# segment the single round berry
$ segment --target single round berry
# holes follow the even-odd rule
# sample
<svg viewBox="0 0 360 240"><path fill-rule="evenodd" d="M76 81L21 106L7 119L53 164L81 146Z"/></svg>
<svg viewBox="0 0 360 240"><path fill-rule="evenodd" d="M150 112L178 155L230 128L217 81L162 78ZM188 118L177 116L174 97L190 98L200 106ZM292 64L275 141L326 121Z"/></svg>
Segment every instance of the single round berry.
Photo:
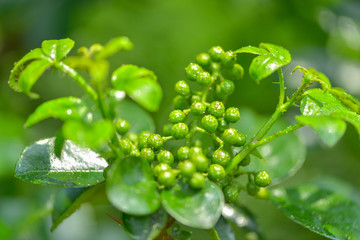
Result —
<svg viewBox="0 0 360 240"><path fill-rule="evenodd" d="M199 85L205 86L209 86L212 82L213 80L210 73L206 72L201 72L198 76L196 80Z"/></svg>
<svg viewBox="0 0 360 240"><path fill-rule="evenodd" d="M185 161L183 160L189 159L189 155L190 149L188 147L182 146L184 147L180 147L177 152L177 156L179 161Z"/></svg>
<svg viewBox="0 0 360 240"><path fill-rule="evenodd" d="M130 153L129 152L129 156L139 157L140 156L140 152L137 147L133 146Z"/></svg>
<svg viewBox="0 0 360 240"><path fill-rule="evenodd" d="M260 190L258 186L257 186L253 183L252 182L248 182L246 188L247 186L247 191L249 195L254 196L256 196L259 191Z"/></svg>
<svg viewBox="0 0 360 240"><path fill-rule="evenodd" d="M214 152L212 158L212 163L222 165L220 166L226 167L229 163L231 159L230 155L227 151L221 150L219 149Z"/></svg>
<svg viewBox="0 0 360 240"><path fill-rule="evenodd" d="M171 124L165 124L163 127L163 135L166 136L171 136L171 130L173 125Z"/></svg>
<svg viewBox="0 0 360 240"><path fill-rule="evenodd" d="M220 118L219 120L218 118L218 126L217 130L221 133L225 131L224 130L228 128L228 124L225 120L224 118Z"/></svg>
<svg viewBox="0 0 360 240"><path fill-rule="evenodd" d="M199 115L205 114L206 109L206 105L200 102L193 102L190 108L192 113L196 116L201 116Z"/></svg>
<svg viewBox="0 0 360 240"><path fill-rule="evenodd" d="M212 145L208 145L210 146L205 147L203 153L204 151L204 155L208 158L211 159L213 155L214 151L214 146Z"/></svg>
<svg viewBox="0 0 360 240"><path fill-rule="evenodd" d="M165 163L160 163L153 168L154 176L157 177L158 177L161 172L163 171L170 170L172 169L169 164Z"/></svg>
<svg viewBox="0 0 360 240"><path fill-rule="evenodd" d="M126 155L130 153L132 149L132 145L130 141L130 140L124 138L119 141L120 148L123 152Z"/></svg>
<svg viewBox="0 0 360 240"><path fill-rule="evenodd" d="M196 167L194 163L188 160L185 160L179 164L179 169L182 175L187 178L191 178L192 176L196 171Z"/></svg>
<svg viewBox="0 0 360 240"><path fill-rule="evenodd" d="M171 170L167 170L160 172L157 179L160 184L165 186L166 187L172 187L176 182L176 174Z"/></svg>
<svg viewBox="0 0 360 240"><path fill-rule="evenodd" d="M205 53L201 53L196 56L196 61L199 65L203 67L207 66L211 63L211 59L209 54Z"/></svg>
<svg viewBox="0 0 360 240"><path fill-rule="evenodd" d="M147 148L148 144L147 145L148 137L152 134L148 131L144 131L139 135L138 142L138 146L139 150L144 149L142 148Z"/></svg>
<svg viewBox="0 0 360 240"><path fill-rule="evenodd" d="M126 137L133 143L136 144L138 140L138 136L139 137L136 133L130 132L132 133L128 133Z"/></svg>
<svg viewBox="0 0 360 240"><path fill-rule="evenodd" d="M222 179L225 178L226 175L224 167L218 164L211 164L208 170L208 175L209 179L213 181L217 181Z"/></svg>
<svg viewBox="0 0 360 240"><path fill-rule="evenodd" d="M231 70L230 71L230 75L232 79L236 81L240 80L243 76L244 72L244 70L242 66L238 64L234 64Z"/></svg>
<svg viewBox="0 0 360 240"><path fill-rule="evenodd" d="M202 118L201 123L202 127L209 133L214 133L216 130L218 126L218 121L214 116L210 115L206 115Z"/></svg>
<svg viewBox="0 0 360 240"><path fill-rule="evenodd" d="M192 95L191 99L191 103L197 102L201 102L201 96L197 95Z"/></svg>
<svg viewBox="0 0 360 240"><path fill-rule="evenodd" d="M149 148L143 148L140 153L140 157L148 162L152 162L154 159L155 155L153 150Z"/></svg>
<svg viewBox="0 0 360 240"><path fill-rule="evenodd" d="M200 65L199 65L195 63L190 63L185 69L185 74L188 79L192 81L196 81L196 80L201 72L203 71Z"/></svg>
<svg viewBox="0 0 360 240"><path fill-rule="evenodd" d="M218 118L222 117L225 111L225 107L223 103L219 101L215 101L213 102L212 102L208 108L208 113L217 118Z"/></svg>
<svg viewBox="0 0 360 240"><path fill-rule="evenodd" d="M178 81L175 85L175 92L180 95L184 96L188 96L190 93L190 88L187 82L183 80Z"/></svg>
<svg viewBox="0 0 360 240"><path fill-rule="evenodd" d="M196 154L198 155L194 155L191 157L191 161L195 164L196 168L199 172L205 172L207 170L208 166L208 160L205 156L201 154Z"/></svg>
<svg viewBox="0 0 360 240"><path fill-rule="evenodd" d="M248 166L250 163L251 158L250 157L248 154L239 164L241 166Z"/></svg>
<svg viewBox="0 0 360 240"><path fill-rule="evenodd" d="M226 79L220 83L220 90L222 94L226 95L230 95L234 92L235 88L234 82L230 80L226 80Z"/></svg>
<svg viewBox="0 0 360 240"><path fill-rule="evenodd" d="M211 62L210 67L209 65L209 69L213 75L219 73L221 70L221 65L219 63Z"/></svg>
<svg viewBox="0 0 360 240"><path fill-rule="evenodd" d="M271 179L269 174L265 171L262 171L258 172L255 176L255 184L259 187L264 187L268 186L271 182Z"/></svg>
<svg viewBox="0 0 360 240"><path fill-rule="evenodd" d="M184 123L176 123L178 124L174 124L171 130L171 135L176 139L184 139L187 135L189 131L188 126Z"/></svg>
<svg viewBox="0 0 360 240"><path fill-rule="evenodd" d="M231 107L227 109L225 113L225 117L224 115L225 120L231 123L234 123L240 120L240 113L238 109L239 108L233 107Z"/></svg>
<svg viewBox="0 0 360 240"><path fill-rule="evenodd" d="M237 58L235 53L234 52L230 50L230 51L224 53L224 58L223 56L222 62L225 67L232 67L235 63Z"/></svg>
<svg viewBox="0 0 360 240"><path fill-rule="evenodd" d="M178 95L174 97L173 101L173 105L175 109L183 110L188 108L189 107L189 103L187 99L184 97L180 95Z"/></svg>
<svg viewBox="0 0 360 240"><path fill-rule="evenodd" d="M173 154L169 151L165 150L160 151L157 155L157 159L159 162L166 163L170 165L174 162L174 158Z"/></svg>
<svg viewBox="0 0 360 240"><path fill-rule="evenodd" d="M130 129L130 125L129 122L124 119L118 119L115 124L116 129L117 133L121 135L125 135L129 130Z"/></svg>
<svg viewBox="0 0 360 240"><path fill-rule="evenodd" d="M161 136L158 134L151 134L149 137L147 142L149 147L154 148L152 149L156 150L161 148L163 144L163 140Z"/></svg>
<svg viewBox="0 0 360 240"><path fill-rule="evenodd" d="M237 130L233 128L226 128L222 135L222 140L226 143L232 145L238 143L239 139L239 135Z"/></svg>
<svg viewBox="0 0 360 240"><path fill-rule="evenodd" d="M204 186L205 182L205 178L201 173L195 172L192 176L189 182L189 184L192 188L196 189L200 189Z"/></svg>
<svg viewBox="0 0 360 240"><path fill-rule="evenodd" d="M190 159L194 156L196 155L203 154L202 148L198 147L191 147L189 153L189 157Z"/></svg>
<svg viewBox="0 0 360 240"><path fill-rule="evenodd" d="M208 52L211 58L214 62L219 62L223 60L224 56L224 51L220 46L217 46L210 48Z"/></svg>
<svg viewBox="0 0 360 240"><path fill-rule="evenodd" d="M183 122L186 116L184 112L180 110L176 110L172 111L169 115L169 121L174 124L181 122Z"/></svg>
<svg viewBox="0 0 360 240"><path fill-rule="evenodd" d="M246 142L246 135L245 135L242 133L238 133L237 139L235 143L232 145L239 147L243 146Z"/></svg>
<svg viewBox="0 0 360 240"><path fill-rule="evenodd" d="M223 189L223 191L226 202L230 202L231 203L236 201L239 195L240 191L240 189L238 185L236 184L231 184L227 186Z"/></svg>
<svg viewBox="0 0 360 240"><path fill-rule="evenodd" d="M215 89L214 96L216 100L224 101L222 100L226 99L227 96L228 95L223 92L222 91L220 87L220 84L216 84Z"/></svg>

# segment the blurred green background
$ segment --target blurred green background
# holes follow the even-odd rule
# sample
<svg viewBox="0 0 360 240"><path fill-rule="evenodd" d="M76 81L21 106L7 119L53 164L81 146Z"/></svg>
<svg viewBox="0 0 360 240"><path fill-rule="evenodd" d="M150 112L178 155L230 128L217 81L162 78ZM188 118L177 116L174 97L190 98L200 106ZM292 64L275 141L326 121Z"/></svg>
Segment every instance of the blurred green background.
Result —
<svg viewBox="0 0 360 240"><path fill-rule="evenodd" d="M355 96L360 97L360 2L356 0L351 1L331 0L197 0L120 0L116 1L98 0L0 0L0 239L65 239L70 240L91 239L126 239L123 232L106 214L114 212L106 203L100 202L94 206L87 204L52 233L50 232L51 220L49 214L51 197L57 188L37 186L22 182L13 177L15 163L25 146L38 139L53 136L61 123L55 120L48 120L31 129L23 129L26 117L43 101L61 96L81 94L81 90L68 79L57 72L47 72L35 86L34 91L40 94L40 99L32 100L11 90L6 83L13 64L30 50L40 46L43 40L69 37L75 40L76 48L98 42L104 44L110 39L117 36L128 36L136 46L133 51L120 53L110 59L113 69L124 63L133 63L155 71L164 92L164 96L160 111L152 114L159 130L166 121L174 93L172 85L184 77L184 68L199 53L205 51L214 45L221 45L226 50L237 49L245 45L257 45L263 41L284 46L292 53L293 62L285 70L286 84L289 91L294 90L300 82L300 74L289 75L294 66L300 64L306 67L313 67L329 76L334 85L344 88ZM308 155L303 168L284 184L291 185L321 176L335 176L360 188L360 146L357 135L353 126L349 126L345 136L333 149L324 146L309 128L299 132L308 146ZM289 220L268 202L243 198L257 218L266 239L323 239ZM236 83L236 91L230 98L228 104L240 107L250 107L263 114L269 114L274 110L277 100L278 86L271 83L277 81L276 76L257 86L246 73L244 79ZM252 56L241 55L237 61L247 69Z"/></svg>

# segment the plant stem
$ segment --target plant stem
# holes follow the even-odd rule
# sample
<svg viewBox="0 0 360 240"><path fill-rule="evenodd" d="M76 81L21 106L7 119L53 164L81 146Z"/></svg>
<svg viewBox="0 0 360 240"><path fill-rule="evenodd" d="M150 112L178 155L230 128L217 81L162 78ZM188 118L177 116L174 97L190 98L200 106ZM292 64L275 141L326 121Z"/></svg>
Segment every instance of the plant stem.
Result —
<svg viewBox="0 0 360 240"><path fill-rule="evenodd" d="M288 126L286 129L278 131L278 132L259 141L255 144L257 148L258 147L261 146L270 142L280 137L281 136L285 135L298 129L304 126L304 125L300 123L296 123L296 124Z"/></svg>
<svg viewBox="0 0 360 240"><path fill-rule="evenodd" d="M279 100L278 106L279 106L283 105L285 98L285 90L284 81L284 77L283 73L282 68L279 68L277 72L278 72L279 80L280 89Z"/></svg>
<svg viewBox="0 0 360 240"><path fill-rule="evenodd" d="M94 89L91 87L79 73L62 62L60 62L55 64L55 67L67 74L77 82L75 83L78 83L80 87L82 87L85 91L93 100L97 100L98 96Z"/></svg>
<svg viewBox="0 0 360 240"><path fill-rule="evenodd" d="M205 231L210 235L210 236L212 240L221 240L216 230L214 229L216 228L212 228L208 230Z"/></svg>

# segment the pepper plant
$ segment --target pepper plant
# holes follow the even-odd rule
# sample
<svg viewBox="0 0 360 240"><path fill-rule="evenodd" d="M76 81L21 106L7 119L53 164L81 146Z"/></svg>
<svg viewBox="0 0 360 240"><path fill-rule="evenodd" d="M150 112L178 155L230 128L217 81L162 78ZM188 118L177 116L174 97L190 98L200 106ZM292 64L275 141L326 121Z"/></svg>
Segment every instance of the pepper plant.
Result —
<svg viewBox="0 0 360 240"><path fill-rule="evenodd" d="M15 174L17 178L36 184L50 185L62 188L56 195L52 212L53 230L83 203L89 201L100 192L105 192L108 200L118 211L109 214L132 239L190 239L192 229L202 229L213 239L263 239L262 235L253 216L246 207L240 196L245 193L256 198L270 200L292 220L317 233L333 239L360 239L360 198L352 187L331 179L324 179L289 188L276 187L278 183L296 172L301 166L305 156L304 146L294 131L304 126L310 126L328 146L334 146L346 131L346 122L351 123L360 134L360 102L343 89L333 87L326 76L312 68L295 67L304 75L297 90L290 95L286 94L282 68L291 62L291 56L285 48L263 42L259 47L247 46L234 51L224 51L220 46L212 47L208 52L199 54L185 69L186 80L176 82L174 89L177 95L173 101L173 110L169 115L169 123L160 131L155 131L154 122L146 111L157 111L162 98L162 90L153 71L133 65L122 65L110 75L108 58L120 50L131 50L132 44L127 37L118 37L103 45L95 44L88 48L80 47L77 56L67 56L75 44L72 39L48 40L43 42L41 48L34 49L16 63L10 75L9 86L16 91L22 92L33 98L39 97L30 90L42 74L50 67L71 77L84 91L84 97L63 97L42 103L28 118L25 125L31 127L48 118L59 118L64 124L54 137L37 141L25 149L16 165ZM227 98L243 80L243 67L236 62L242 54L256 54L250 66L248 75L258 83L277 72L279 81L279 99L273 114L267 119L248 110L226 105ZM300 109L291 124L283 118L290 108Z"/></svg>

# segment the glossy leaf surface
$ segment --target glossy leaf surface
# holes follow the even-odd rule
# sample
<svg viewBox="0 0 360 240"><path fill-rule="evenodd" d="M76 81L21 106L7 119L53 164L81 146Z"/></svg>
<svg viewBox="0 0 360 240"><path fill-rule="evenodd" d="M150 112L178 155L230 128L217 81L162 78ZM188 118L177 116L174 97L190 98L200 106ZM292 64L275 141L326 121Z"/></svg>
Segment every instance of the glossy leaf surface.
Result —
<svg viewBox="0 0 360 240"><path fill-rule="evenodd" d="M151 168L146 161L136 157L128 157L121 160L119 159L113 164L108 173L107 186L107 195L110 202L122 212L132 215L147 215L155 212L160 206L160 197L157 191L157 184L154 179Z"/></svg>
<svg viewBox="0 0 360 240"><path fill-rule="evenodd" d="M115 70L112 76L112 84L115 89L124 91L135 101L143 107L149 111L157 111L162 98L162 91L160 85L156 82L157 79L155 75L152 71L133 65L124 65L119 68Z"/></svg>
<svg viewBox="0 0 360 240"><path fill-rule="evenodd" d="M276 71L280 68L290 63L291 59L290 53L285 49L279 46L267 43L260 43L259 48L251 46L244 47L234 52L239 53L249 53L259 55L259 56L254 58L250 66L249 73L252 79L254 79L258 84L263 79L267 77Z"/></svg>
<svg viewBox="0 0 360 240"><path fill-rule="evenodd" d="M179 222L187 226L203 229L209 229L215 226L221 214L221 210L224 204L224 199L222 191L217 185L210 181L207 181L202 189L198 190L194 190L186 185L178 185L169 190L167 189L163 190L161 196L163 206L169 214Z"/></svg>
<svg viewBox="0 0 360 240"><path fill-rule="evenodd" d="M107 58L111 56L117 52L121 50L131 50L133 47L133 43L126 37L119 37L111 40L104 46L102 50L97 53L94 57L96 60L103 59Z"/></svg>
<svg viewBox="0 0 360 240"><path fill-rule="evenodd" d="M296 133L289 133L267 144L257 148L259 154L267 161L265 161L251 157L251 163L244 169L251 171L265 170L270 174L272 182L271 184L275 184L292 175L299 170L305 160L306 150L305 146ZM232 126L238 130L248 135L248 141L253 137L261 126L266 122L268 118L257 114L248 109L240 109L242 119L237 123ZM291 125L285 121L279 120L269 131L266 137Z"/></svg>
<svg viewBox="0 0 360 240"><path fill-rule="evenodd" d="M76 146L73 142L67 140L62 148L61 158L56 157L54 150L54 138L41 140L27 147L24 151L16 166L15 172L15 176L20 179L32 183L39 184L52 185L62 187L87 187L104 181L103 170L108 166L107 162L96 153L89 149Z"/></svg>
<svg viewBox="0 0 360 240"><path fill-rule="evenodd" d="M273 203L280 208L283 213L292 220L317 233L332 239L360 239L360 193L350 186L337 180L325 178L324 179L307 184L289 188L281 188L273 190L271 198Z"/></svg>
<svg viewBox="0 0 360 240"><path fill-rule="evenodd" d="M155 239L165 226L167 222L167 215L164 210L160 208L159 210L152 214L147 216L135 216L126 214L122 214L122 225L124 229L129 235L132 239L137 240L150 240Z"/></svg>
<svg viewBox="0 0 360 240"><path fill-rule="evenodd" d="M68 38L64 39L54 40L46 40L42 42L42 47L41 47L44 54L50 58L56 61L60 61L61 60L70 52L74 45L74 41Z"/></svg>

